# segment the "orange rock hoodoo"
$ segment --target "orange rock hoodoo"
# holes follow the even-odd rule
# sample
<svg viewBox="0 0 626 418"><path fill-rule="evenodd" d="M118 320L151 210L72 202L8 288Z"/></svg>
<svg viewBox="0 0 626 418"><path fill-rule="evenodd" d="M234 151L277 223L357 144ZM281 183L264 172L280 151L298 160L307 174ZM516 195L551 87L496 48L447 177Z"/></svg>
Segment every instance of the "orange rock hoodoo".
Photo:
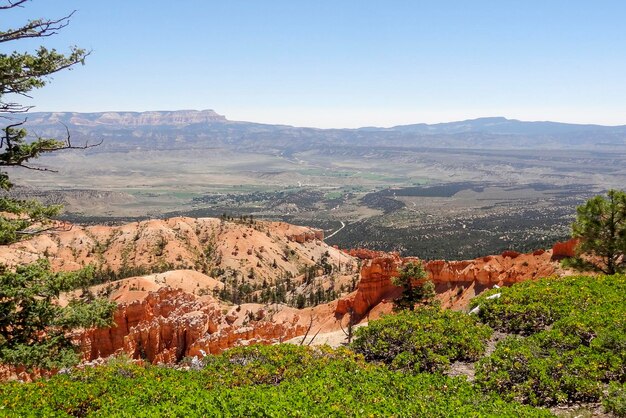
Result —
<svg viewBox="0 0 626 418"><path fill-rule="evenodd" d="M225 313L220 305L181 291L166 287L150 293L143 300L122 304L115 315L116 326L111 328L88 330L80 337L86 358L92 359L123 351L136 358L145 358L153 362L175 362L186 356L217 353L232 346L253 343L275 343L306 333L307 323L300 318L304 311L295 310L279 322L261 318L262 307L256 306L257 312ZM509 285L525 280L548 276L555 273L555 265L551 260L553 251L539 250L528 254L506 251L500 255L488 256L472 260L454 261L435 260L422 263L430 279L438 286L438 290L453 287L471 289L473 295L481 289L495 285ZM347 253L361 259L363 263L357 290L337 301L333 311L337 318L351 312L360 319L377 306L378 313L390 310L390 305L381 302L390 301L401 294L401 289L392 284L391 278L397 274L397 267L416 258L403 258L398 255L366 250L352 250ZM242 322L241 317L249 314L249 320Z"/></svg>
<svg viewBox="0 0 626 418"><path fill-rule="evenodd" d="M398 255L390 254L391 255L368 259L361 268L361 278L358 285L357 290L345 298L340 299L335 312L340 315L353 311L353 313L360 317L367 313L371 308L379 303L385 298L396 296L400 294L400 289L391 283L391 279L396 273L397 266L401 264L402 260Z"/></svg>
<svg viewBox="0 0 626 418"><path fill-rule="evenodd" d="M173 363L187 356L215 354L233 346L254 343L269 344L301 335L306 331L306 326L297 323L297 317L290 322L274 322L262 320L263 312L241 312L241 316L250 315L249 320L244 324L238 325L233 323L238 319L236 315L225 315L217 305L200 300L195 296L177 289L165 287L155 292L150 292L145 299L120 305L114 316L114 327L87 330L78 337L86 360L107 356L122 351L134 358L143 358L154 363Z"/></svg>
<svg viewBox="0 0 626 418"><path fill-rule="evenodd" d="M103 258L109 268L116 271L126 264L131 267L145 267L159 263L186 263L177 270L117 281L109 299L119 302L112 327L86 330L74 337L81 345L86 361L121 352L157 363L174 363L187 356L214 354L234 346L255 343L272 344L303 335L313 326L314 333L338 331L343 315L351 313L359 320L366 315L371 319L391 310L391 301L402 293L391 281L399 266L416 258L401 258L399 254L359 249L342 252L323 243L323 231L282 223L259 222L256 227L215 219L172 218L165 220L153 220L114 227L76 227L52 237L44 234L27 241L0 248L0 260L9 265L30 262L48 253L54 270L72 270ZM222 283L187 266L192 262L202 266L210 261L200 257L208 244L212 245L220 266L243 274L254 267L256 281L270 280L279 272L298 277L301 266L315 265L314 260L329 252L332 260L346 272L342 277L352 282L357 265L361 264L360 278L356 291L327 304L301 310L284 305L245 304L238 306L224 304L208 295L223 287ZM539 250L529 254L506 251L500 255L462 261L424 261L424 267L437 287L438 297L446 308L462 309L472 296L495 284L504 285L554 274L556 265L551 258L573 255L577 241L556 244L552 251ZM21 377L25 371L0 371L0 379L11 373ZM106 284L94 287L94 292L105 290ZM283 257L287 248L291 255Z"/></svg>

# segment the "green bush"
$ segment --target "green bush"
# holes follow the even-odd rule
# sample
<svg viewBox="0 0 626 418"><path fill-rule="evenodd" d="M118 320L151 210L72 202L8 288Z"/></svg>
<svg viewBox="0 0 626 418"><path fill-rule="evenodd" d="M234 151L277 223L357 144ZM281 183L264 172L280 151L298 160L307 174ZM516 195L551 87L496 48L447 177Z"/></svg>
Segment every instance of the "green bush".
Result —
<svg viewBox="0 0 626 418"><path fill-rule="evenodd" d="M151 365L145 366L116 361L104 366L77 371L33 383L7 383L0 385L0 416L133 416L193 417L208 416L240 417L257 416L334 417L391 416L465 417L469 416L514 417L540 417L551 416L547 411L505 401L496 395L481 393L464 379L426 374L411 375L392 371L385 367L369 364L347 350L317 349L287 345L265 347L251 347L234 350L208 360L202 370L179 370Z"/></svg>
<svg viewBox="0 0 626 418"><path fill-rule="evenodd" d="M621 275L589 277L582 276L521 283L506 289L500 289L501 298L488 300L482 295L473 305L480 304L482 320L495 327L510 332L530 334L527 338L510 337L499 343L492 355L479 361L476 374L476 382L486 390L500 393L505 399L512 399L533 405L550 405L575 402L595 402L602 398L603 390L608 382L626 382L626 305L624 299L626 288L626 277Z"/></svg>
<svg viewBox="0 0 626 418"><path fill-rule="evenodd" d="M596 321L613 320L605 315L603 310L616 306L624 305L624 296L626 292L626 281L623 275L616 276L599 276L595 277L577 276L558 278L548 278L535 281L525 281L508 288L496 289L485 292L480 296L471 300L470 309L480 305L479 317L481 321L496 329L511 333L519 333L527 335L543 330L558 320L569 316L574 312L583 312L587 314L596 316ZM500 298L486 299L496 293L501 293Z"/></svg>
<svg viewBox="0 0 626 418"><path fill-rule="evenodd" d="M613 382L609 387L609 391L607 397L604 399L603 404L606 411L614 414L619 417L626 417L626 384L619 385Z"/></svg>
<svg viewBox="0 0 626 418"><path fill-rule="evenodd" d="M286 379L299 378L308 370L325 367L332 363L339 367L345 365L353 366L364 365L365 363L362 357L345 348L334 349L324 346L313 349L287 344L280 344L275 346L256 345L248 347L239 347L228 350L219 356L208 356L203 359L204 370L213 374L213 386L225 386L232 387L263 384L277 384Z"/></svg>
<svg viewBox="0 0 626 418"><path fill-rule="evenodd" d="M580 346L576 350L564 351L542 347L537 339L508 338L500 344L492 355L480 361L477 368L476 381L487 390L500 393L505 398L535 405L551 405L563 403L597 401L602 393L602 382L605 373L601 370L602 357L588 347Z"/></svg>
<svg viewBox="0 0 626 418"><path fill-rule="evenodd" d="M393 369L417 372L444 372L452 361L475 361L484 353L486 341L491 337L492 329L477 322L476 318L462 313L434 308L422 308L412 312L405 311L396 315L389 315L372 322L367 326L358 329L352 347L357 353L363 354L366 360L388 364Z"/></svg>

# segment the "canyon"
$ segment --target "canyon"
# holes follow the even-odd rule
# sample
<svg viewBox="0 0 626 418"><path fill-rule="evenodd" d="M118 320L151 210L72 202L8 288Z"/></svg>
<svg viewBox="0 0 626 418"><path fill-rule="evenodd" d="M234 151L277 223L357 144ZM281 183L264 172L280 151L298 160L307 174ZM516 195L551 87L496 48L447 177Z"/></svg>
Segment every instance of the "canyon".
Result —
<svg viewBox="0 0 626 418"><path fill-rule="evenodd" d="M274 344L290 340L298 345L308 336L308 345L319 334L338 332L350 326L366 323L392 311L393 299L402 292L391 281L400 266L418 258L364 249L343 250L324 244L322 231L280 222L207 218L171 218L131 223L119 226L84 226L64 224L54 231L0 248L0 262L10 266L46 257L55 271L73 270L89 265L108 268L110 277L125 272L146 271L151 273L125 277L95 285L89 289L93 294L105 296L118 304L112 327L81 330L72 337L79 343L86 362L121 353L155 363L176 363L186 358L219 353L230 347L253 344ZM437 297L444 308L464 310L472 297L493 286L507 286L521 281L565 273L555 259L572 254L576 242L557 243L553 248L524 254L511 251L470 260L455 261L435 260L423 261L424 268L436 286ZM271 289L278 276L288 276L297 284L290 293L291 300L311 292L313 284L336 291L337 298L328 302L300 308L284 303L232 303L219 298L231 274L260 287L264 281ZM28 378L24 370L11 369L3 372L3 377ZM318 260L324 256L332 271L319 269ZM59 303L63 304L83 291L78 290L62 297ZM306 271L313 271L315 277L307 284Z"/></svg>

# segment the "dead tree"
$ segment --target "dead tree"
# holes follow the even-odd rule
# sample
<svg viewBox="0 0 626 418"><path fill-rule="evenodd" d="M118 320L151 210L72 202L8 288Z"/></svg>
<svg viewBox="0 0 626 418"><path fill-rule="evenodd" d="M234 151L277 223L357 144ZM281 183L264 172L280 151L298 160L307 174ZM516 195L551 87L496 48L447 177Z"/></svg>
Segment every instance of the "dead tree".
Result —
<svg viewBox="0 0 626 418"><path fill-rule="evenodd" d="M348 312L348 321L347 325L345 329L344 328L341 321L339 323L341 329L346 336L347 338L347 344L350 344L352 342L354 327L356 324L356 322L353 308L351 307Z"/></svg>

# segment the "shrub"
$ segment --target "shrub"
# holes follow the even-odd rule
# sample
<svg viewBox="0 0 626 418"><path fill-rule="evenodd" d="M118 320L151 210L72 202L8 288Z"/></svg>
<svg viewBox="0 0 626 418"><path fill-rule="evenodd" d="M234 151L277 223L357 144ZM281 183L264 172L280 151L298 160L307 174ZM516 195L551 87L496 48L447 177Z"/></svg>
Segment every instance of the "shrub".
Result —
<svg viewBox="0 0 626 418"><path fill-rule="evenodd" d="M302 417L339 416L353 417L368 416L413 416L446 417L484 416L499 417L548 417L550 412L502 400L496 394L482 394L464 379L425 374L412 375L390 371L387 367L368 364L347 350L315 349L290 345L249 347L228 351L220 356L208 357L204 368L200 370L185 370L115 361L105 366L80 370L33 383L7 383L0 386L0 408L3 416L161 416L165 417L238 416L298 416Z"/></svg>
<svg viewBox="0 0 626 418"><path fill-rule="evenodd" d="M470 309L480 305L479 317L481 321L496 329L510 333L531 334L545 329L560 319L570 316L572 312L583 312L607 319L600 311L616 306L623 306L623 296L626 292L626 281L623 276L600 276L594 277L578 276L559 278L547 278L536 281L525 281L508 288L496 289L485 292L480 296L471 300ZM502 293L499 298L487 299L495 293ZM594 311L593 306L599 309Z"/></svg>
<svg viewBox="0 0 626 418"><path fill-rule="evenodd" d="M480 304L480 318L488 324L505 331L529 334L526 338L510 337L499 343L492 355L479 361L475 381L486 390L500 393L507 399L513 399L534 405L550 405L575 402L594 402L600 400L606 383L626 381L626 307L623 300L626 289L626 276L611 276L554 278L522 283L506 289L500 289L501 298L486 300L487 294L477 298L473 305Z"/></svg>
<svg viewBox="0 0 626 418"><path fill-rule="evenodd" d="M440 372L446 370L451 361L475 361L484 353L486 341L491 337L492 329L477 322L475 318L459 312L443 311L436 308L421 308L413 312L406 311L395 315L386 316L379 320L373 321L366 327L359 328L356 332L356 337L352 347L358 353L363 354L366 360L385 363L398 370Z"/></svg>
<svg viewBox="0 0 626 418"><path fill-rule="evenodd" d="M619 417L626 417L626 384L619 385L613 382L609 387L609 391L607 396L603 402L606 411L614 414Z"/></svg>

